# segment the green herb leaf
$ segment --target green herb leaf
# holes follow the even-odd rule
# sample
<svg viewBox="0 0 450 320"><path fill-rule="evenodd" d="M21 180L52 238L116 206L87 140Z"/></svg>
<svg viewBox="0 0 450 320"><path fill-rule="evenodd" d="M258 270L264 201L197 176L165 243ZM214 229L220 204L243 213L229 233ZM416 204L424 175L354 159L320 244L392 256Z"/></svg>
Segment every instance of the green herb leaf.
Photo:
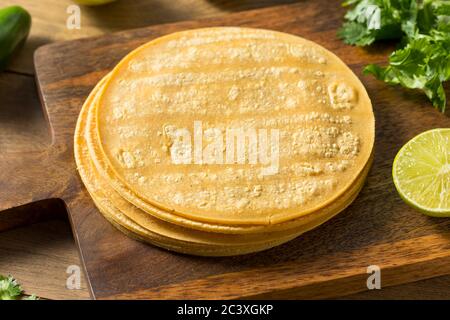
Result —
<svg viewBox="0 0 450 320"><path fill-rule="evenodd" d="M7 277L0 275L0 300L14 300L21 295L22 291L21 287L20 286L13 277L9 276Z"/></svg>
<svg viewBox="0 0 450 320"><path fill-rule="evenodd" d="M364 70L364 74L372 74L377 78L391 85L400 85L406 88L422 90L438 110L445 112L446 99L443 82L450 80L450 0L348 0L343 3L344 6L352 6L345 16L346 21L338 32L338 36L346 43L361 46L369 45L378 40L387 39L398 39L403 47L393 52L389 59L389 64L385 67L374 65L368 65Z"/></svg>
<svg viewBox="0 0 450 320"><path fill-rule="evenodd" d="M347 21L339 31L338 36L346 43L361 46L371 45L375 40L394 39L400 39L403 35L403 24L409 31L411 23L410 20L414 21L416 17L416 13L417 9L415 0L395 0L391 1L381 0L356 0L352 1L347 1L342 4L345 6L355 6L346 13L345 18Z"/></svg>
<svg viewBox="0 0 450 320"><path fill-rule="evenodd" d="M450 34L445 32L436 31L432 31L430 35L424 35L418 34L408 42L406 46L393 52L389 59L389 65L383 68L375 65L369 65L364 70L364 74L371 74L391 85L399 84L406 88L423 90L435 107L444 113L446 105L446 98L442 82L450 80Z"/></svg>
<svg viewBox="0 0 450 320"><path fill-rule="evenodd" d="M13 277L11 276L6 277L2 275L0 275L0 300L16 300L21 298L23 294L23 291L21 287ZM23 300L39 300L39 299L36 295L32 295L24 298Z"/></svg>
<svg viewBox="0 0 450 320"><path fill-rule="evenodd" d="M352 45L364 46L372 44L376 39L373 33L367 30L365 27L358 23L354 22L346 22L343 26L339 31L338 35L342 38L345 43Z"/></svg>

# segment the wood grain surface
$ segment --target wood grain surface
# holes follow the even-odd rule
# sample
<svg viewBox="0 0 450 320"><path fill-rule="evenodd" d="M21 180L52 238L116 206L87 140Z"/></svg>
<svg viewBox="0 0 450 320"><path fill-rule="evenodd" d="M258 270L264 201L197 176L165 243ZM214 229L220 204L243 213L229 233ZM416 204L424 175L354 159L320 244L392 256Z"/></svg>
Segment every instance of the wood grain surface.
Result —
<svg viewBox="0 0 450 320"><path fill-rule="evenodd" d="M16 74L0 73L0 95L1 99L0 118L0 149L2 153L31 152L44 151L51 141L47 124L39 102L38 94L34 88L35 84L33 77ZM11 94L12 92L20 94Z"/></svg>
<svg viewBox="0 0 450 320"><path fill-rule="evenodd" d="M81 6L81 29L67 29L66 24L68 17L67 8L76 2L69 0L0 0L0 6L15 5L21 5L29 11L33 18L33 26L31 30L30 37L23 49L9 66L8 70L32 75L34 71L32 60L32 56L35 49L42 45L58 41L98 35L129 29L170 22L222 15L226 13L264 7L270 5L296 2L296 0L180 0L173 1L163 0L120 0L109 4L96 7Z"/></svg>
<svg viewBox="0 0 450 320"><path fill-rule="evenodd" d="M221 297L208 295L207 287L213 287L213 292L221 291L213 282L231 286L237 275L254 270L262 270L262 275L242 285L249 296L318 297L338 296L365 290L365 266L378 263L388 272L382 289L353 295L345 298L449 298L450 277L442 277L389 288L387 286L449 273L442 261L447 261L449 222L422 217L406 206L397 198L390 179L390 165L394 154L401 144L420 131L437 126L448 126L447 118L432 110L427 101L417 94L387 87L361 75L362 61L382 61L390 50L389 46L377 46L367 51L343 46L335 37L334 30L340 23L342 10L335 11L338 1L299 4L291 11L287 8L277 14L269 11L197 23L190 22L133 32L103 39L81 41L82 45L91 44L81 52L98 57L89 63L78 57L64 66L63 56L53 58L50 54L67 54L58 45L41 56L44 65L59 62L52 71L61 77L47 78L47 108L49 116L64 112L53 119L67 121L68 128L55 128L48 134L45 119L42 115L32 79L15 73L34 74L30 56L38 45L58 40L87 36L125 28L206 16L290 1L209 1L205 0L155 1L133 1L137 5L132 11L117 4L92 10L92 14L82 16L86 26L76 34L64 29L64 11L70 0L17 1L1 0L0 4L22 4L33 13L34 23L30 42L9 68L12 73L4 73L0 79L0 96L7 97L7 111L0 109L0 130L9 135L9 139L0 139L0 150L7 147L9 152L0 159L0 207L13 208L0 213L0 230L53 217L58 201L53 199L62 196L71 206L74 217L76 208L87 211L74 218L82 227L76 234L81 245L97 240L95 232L106 232L107 238L85 253L91 258L99 251L101 258L88 262L88 271L94 269L94 290L97 281L110 281L108 277L119 274L118 280L108 284L99 284L97 297L129 297L132 292L143 298L160 296L165 290L173 296L182 295L182 283L208 297ZM72 163L65 168L57 165L73 159L63 154L71 153L73 125L82 100L93 85L126 51L160 34L195 26L227 24L233 25L238 23L266 27L299 34L316 41L335 52L351 65L365 83L374 102L378 123L377 161L362 195L352 207L335 220L291 244L260 254L245 257L209 260L169 254L128 240L102 220L82 190L78 195L80 185ZM14 237L1 237L17 230L0 235L0 273L14 272L25 285L25 289L38 287L40 296L51 298L75 298L47 273L46 281L36 281L46 267L63 270L67 265L55 249L52 236L45 237L48 247L38 241L29 241L21 246L19 234L35 234L51 232L53 220L39 225L18 229ZM67 259L77 260L70 234L62 238ZM124 47L112 46L116 52L102 49L97 55L97 46L108 45L119 39ZM325 265L328 257L333 257L329 264L338 263L326 272L320 268ZM6 95L11 90L18 88L24 95ZM20 263L11 262L19 253L24 256ZM317 262L318 268L309 280L310 270ZM399 253L390 247L391 243L400 244ZM126 259L143 259L128 266ZM352 262L350 267L338 267L344 261ZM35 250L45 250L46 254L29 254ZM36 269L18 267L35 263ZM29 203L50 196L53 200ZM52 178L39 187L42 177ZM277 291L268 294L267 288L272 285ZM205 288L202 283L204 279L212 280ZM270 270L280 272L276 280ZM79 206L72 205L76 199L82 200ZM239 289L233 285L230 296ZM34 155L29 155L26 148L32 148ZM77 63L85 67L76 72ZM65 48L75 50L77 43ZM101 278L102 267L108 274ZM144 22L137 19L145 13ZM153 5L156 10L143 10ZM50 170L49 174L42 174L41 170ZM159 273L163 268L170 268L167 272ZM15 107L22 111L14 115ZM11 114L17 120L9 122ZM404 263L400 268L392 263ZM41 168L34 171L29 166ZM361 262L361 268L353 268ZM278 289L276 282L282 282Z"/></svg>
<svg viewBox="0 0 450 320"><path fill-rule="evenodd" d="M17 157L21 157L21 152L42 151L52 142L47 122L42 111L34 79L33 53L36 48L46 43L108 33L114 30L121 30L160 23L212 16L253 8L292 2L292 0L260 0L256 1L228 0L179 0L175 1L165 0L132 0L121 0L109 5L96 7L81 6L82 19L81 30L70 30L66 28L67 8L75 3L71 0L0 0L0 7L12 5L21 5L31 13L33 20L31 33L25 46L17 55L9 66L7 71L0 75L0 146L2 152L15 153ZM4 263L1 272L5 274L11 273L23 283L25 290L36 287L36 279L40 279L38 293L41 298L56 298L55 293L60 297L73 298L63 286L55 284L52 277L42 277L47 268L54 270L61 270L67 267L54 248L53 238L49 236L44 243L30 241L24 246L18 246L13 240L7 243L5 238L0 237L0 244L5 241L2 256ZM12 228L22 226L17 232L26 236L30 234L36 236L49 230L54 221L48 219L57 216L62 219L67 219L66 208L54 210L60 205L53 199L49 201L39 201L0 212L0 232ZM77 250L74 243L71 230L64 228L65 236L60 239L65 245L66 258L80 263ZM34 264L33 268L16 268L13 260L20 255L25 265ZM85 286L80 289L85 297L90 296ZM0 164L0 170L9 170L9 166ZM45 255L30 252L45 250ZM41 222L36 229L32 223Z"/></svg>
<svg viewBox="0 0 450 320"><path fill-rule="evenodd" d="M64 219L53 219L46 222L40 222L29 226L0 233L0 274L10 274L14 276L27 294L35 294L40 297L48 299L88 299L87 283L82 272L80 289L67 289L66 282L68 277L67 268L71 266L80 266L80 262L77 256L72 254L74 247L68 222Z"/></svg>
<svg viewBox="0 0 450 320"><path fill-rule="evenodd" d="M54 188L36 190L35 196L42 198L49 195L63 198L67 205L93 293L96 298L219 298L282 297L321 298L352 293L365 289L366 266L376 264L382 268L385 284L392 285L450 273L450 253L449 222L445 219L432 219L418 214L403 204L394 191L390 176L392 159L400 146L417 133L436 126L448 126L450 122L447 117L431 109L427 101L419 95L386 86L371 78L361 77L373 99L377 123L377 137L375 162L366 186L354 204L337 218L316 230L287 244L262 253L238 257L213 259L193 257L170 253L129 239L118 232L99 215L77 177L72 158L71 141L77 114L84 99L96 82L111 69L118 60L135 47L158 36L182 29L215 25L240 25L266 28L293 33L312 39L338 54L359 76L364 63L383 61L390 47L386 46L370 51L343 45L334 35L342 17L342 11L326 5L327 1L316 1L234 14L221 18L164 25L113 34L95 38L49 45L38 49L35 58L37 77L53 132L53 147L42 162L61 169L60 173L46 176Z"/></svg>

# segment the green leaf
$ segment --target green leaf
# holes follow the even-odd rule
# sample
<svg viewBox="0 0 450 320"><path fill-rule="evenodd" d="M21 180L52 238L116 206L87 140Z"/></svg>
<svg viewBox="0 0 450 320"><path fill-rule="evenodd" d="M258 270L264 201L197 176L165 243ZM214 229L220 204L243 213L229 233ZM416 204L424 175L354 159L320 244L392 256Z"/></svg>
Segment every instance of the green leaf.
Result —
<svg viewBox="0 0 450 320"><path fill-rule="evenodd" d="M423 90L427 96L431 101L434 107L438 108L441 112L445 112L446 106L446 97L444 89L442 83L439 79L438 75L437 74L435 77L426 83Z"/></svg>
<svg viewBox="0 0 450 320"><path fill-rule="evenodd" d="M365 67L364 74L372 74L377 78L391 85L400 85L406 88L422 90L436 108L444 112L446 105L446 97L443 82L450 80L450 0L365 0L343 2L345 6L352 6L345 16L346 21L338 34L346 43L361 46L369 45L378 40L389 39L399 39L402 47L390 54L388 66L369 65Z"/></svg>
<svg viewBox="0 0 450 320"><path fill-rule="evenodd" d="M349 6L357 3L361 1L362 0L346 0L348 1L344 1L342 4L342 6Z"/></svg>
<svg viewBox="0 0 450 320"><path fill-rule="evenodd" d="M417 7L415 0L398 0L394 1L378 0L361 0L359 1L347 1L342 4L346 6L351 5L352 7L345 15L346 21L338 33L338 36L348 44L362 46L371 45L375 40L392 39L400 39L403 35L402 27L410 33L414 31Z"/></svg>
<svg viewBox="0 0 450 320"><path fill-rule="evenodd" d="M0 300L14 300L22 294L22 290L20 286L13 277L9 276L7 277L0 275Z"/></svg>
<svg viewBox="0 0 450 320"><path fill-rule="evenodd" d="M442 1L434 1L428 0L432 5L434 11L437 16L449 16L450 14L450 1L446 0Z"/></svg>
<svg viewBox="0 0 450 320"><path fill-rule="evenodd" d="M429 33L430 31L435 25L437 17L431 1L424 1L423 5L422 3L422 8L418 11L417 22L417 26L419 30L423 33Z"/></svg>
<svg viewBox="0 0 450 320"><path fill-rule="evenodd" d="M364 70L364 74L372 74L377 78L391 85L399 84L406 88L422 90L427 96L435 107L445 113L446 101L446 97L442 82L450 80L450 34L436 31L433 31L431 35L423 35L417 34L416 37L411 39L404 48L394 51L389 58L389 65L383 68L376 65L369 65Z"/></svg>
<svg viewBox="0 0 450 320"><path fill-rule="evenodd" d="M370 74L374 75L377 79L387 82L387 83L392 85L397 84L399 84L398 78L395 75L391 67L389 67L383 68L377 65L371 64L364 68L363 73L366 75Z"/></svg>
<svg viewBox="0 0 450 320"><path fill-rule="evenodd" d="M11 276L6 277L2 275L0 275L0 300L16 300L20 298L23 294L23 291L21 287L13 277ZM27 297L22 300L39 300L39 299L36 295L32 295Z"/></svg>
<svg viewBox="0 0 450 320"><path fill-rule="evenodd" d="M340 30L339 29L338 35L345 43L353 45L364 46L369 45L375 41L375 37L374 34L367 30L365 27L358 23L354 22L346 22Z"/></svg>

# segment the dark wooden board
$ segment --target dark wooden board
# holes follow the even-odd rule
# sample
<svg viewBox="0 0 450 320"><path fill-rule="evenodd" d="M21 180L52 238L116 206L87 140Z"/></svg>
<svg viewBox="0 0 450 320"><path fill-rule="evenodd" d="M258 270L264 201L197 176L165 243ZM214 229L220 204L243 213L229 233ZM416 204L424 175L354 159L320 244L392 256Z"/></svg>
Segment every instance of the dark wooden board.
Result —
<svg viewBox="0 0 450 320"><path fill-rule="evenodd" d="M31 202L46 199L62 199L67 207L93 297L102 299L133 298L326 298L366 290L366 267L376 264L381 267L382 287L419 280L450 273L450 220L431 218L421 215L404 204L395 191L391 177L391 164L396 153L403 144L418 133L431 128L450 126L449 118L433 109L421 94L392 87L360 74L364 65L371 62L383 62L393 47L389 44L378 45L367 50L348 46L336 38L336 31L342 21L343 11L338 2L318 0L301 2L297 4L244 12L207 20L183 22L127 31L94 38L52 44L39 48L35 55L36 74L43 104L52 132L52 144L45 152L37 152L0 154L0 210L8 209ZM73 158L73 135L75 123L83 101L96 83L127 53L141 44L161 35L184 29L220 25L262 27L296 34L315 41L334 52L346 62L363 81L373 101L377 134L374 164L365 187L351 207L328 223L287 244L261 253L229 258L201 258L171 253L130 239L114 229L98 212L78 177Z"/></svg>

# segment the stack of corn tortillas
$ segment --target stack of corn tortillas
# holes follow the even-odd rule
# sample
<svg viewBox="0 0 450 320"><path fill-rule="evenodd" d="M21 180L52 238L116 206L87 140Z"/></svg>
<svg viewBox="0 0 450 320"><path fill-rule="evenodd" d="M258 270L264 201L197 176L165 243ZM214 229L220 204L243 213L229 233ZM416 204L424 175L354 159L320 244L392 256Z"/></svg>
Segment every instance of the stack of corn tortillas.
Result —
<svg viewBox="0 0 450 320"><path fill-rule="evenodd" d="M75 133L75 157L81 178L101 213L117 228L130 236L170 250L191 254L209 256L236 255L259 251L284 243L325 222L347 207L355 198L362 187L371 163L374 140L374 118L370 100L361 82L339 58L319 45L296 36L267 30L222 27L183 31L153 40L130 53L95 87L82 108Z"/></svg>

